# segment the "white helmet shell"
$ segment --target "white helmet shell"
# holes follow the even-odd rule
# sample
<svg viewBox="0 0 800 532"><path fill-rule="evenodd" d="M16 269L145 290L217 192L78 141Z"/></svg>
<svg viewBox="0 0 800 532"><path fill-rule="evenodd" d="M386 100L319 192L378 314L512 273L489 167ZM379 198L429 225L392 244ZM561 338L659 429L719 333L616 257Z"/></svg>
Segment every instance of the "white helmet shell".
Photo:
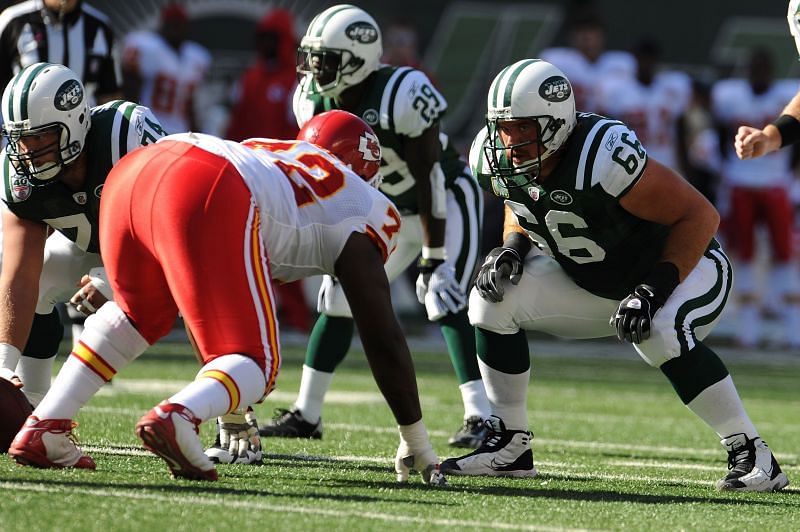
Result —
<svg viewBox="0 0 800 532"><path fill-rule="evenodd" d="M83 84L73 71L62 65L46 63L36 63L25 68L12 78L6 87L2 97L3 135L8 138L7 156L19 172L33 178L32 183L52 180L60 171L62 166L75 160L83 150L90 125L90 112ZM36 153L20 153L19 142L21 137L42 132L50 128L58 128L58 144ZM56 160L38 166L33 160L50 151L57 152Z"/></svg>
<svg viewBox="0 0 800 532"><path fill-rule="evenodd" d="M313 18L300 44L301 64L298 68L299 72L314 75L318 92L326 96L336 96L348 87L358 84L379 68L381 55L383 51L381 33L376 21L364 10L350 4L341 4L330 7ZM336 67L336 71L328 76L319 69ZM328 58L339 58L334 64L327 63L325 53ZM318 57L316 67L312 61L313 57Z"/></svg>
<svg viewBox="0 0 800 532"><path fill-rule="evenodd" d="M563 145L575 127L577 122L574 95L570 82L562 71L550 63L537 59L524 59L504 68L495 78L490 87L487 100L487 119L491 139L495 136L497 120L523 119L527 118L536 120L539 128L539 141L543 148L539 158L541 162L548 158Z"/></svg>

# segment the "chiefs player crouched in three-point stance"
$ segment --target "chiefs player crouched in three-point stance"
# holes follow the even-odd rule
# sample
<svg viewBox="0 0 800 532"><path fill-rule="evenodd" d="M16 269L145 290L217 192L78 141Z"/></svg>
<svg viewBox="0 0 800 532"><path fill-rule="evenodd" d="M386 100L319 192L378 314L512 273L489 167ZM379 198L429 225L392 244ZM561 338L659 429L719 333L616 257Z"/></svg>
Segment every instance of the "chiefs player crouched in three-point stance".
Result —
<svg viewBox="0 0 800 532"><path fill-rule="evenodd" d="M306 142L253 139L238 143L200 134L175 134L125 157L108 177L100 212L101 251L116 298L87 320L84 332L49 392L12 443L9 453L19 462L45 467L67 465L57 459L63 454L77 455L74 467L94 467L94 462L75 447L69 431L50 431L52 420L70 420L102 385L171 329L178 311L183 315L204 364L193 382L149 411L135 427L146 447L166 461L174 477L215 481L216 468L203 450L197 431L201 422L239 410L262 399L273 388L280 360L272 284L320 274L336 275L347 295L373 374L399 425L400 439L396 465L399 480L406 480L411 469L421 472L426 483L444 484L422 417L413 366L405 339L393 312L383 264L394 246L400 218L394 205L364 180L379 177L380 146L370 128L355 116L339 111L336 118L320 115L317 141L331 152ZM353 141L341 157L362 175L363 179L330 153L342 149L334 141L350 136Z"/></svg>

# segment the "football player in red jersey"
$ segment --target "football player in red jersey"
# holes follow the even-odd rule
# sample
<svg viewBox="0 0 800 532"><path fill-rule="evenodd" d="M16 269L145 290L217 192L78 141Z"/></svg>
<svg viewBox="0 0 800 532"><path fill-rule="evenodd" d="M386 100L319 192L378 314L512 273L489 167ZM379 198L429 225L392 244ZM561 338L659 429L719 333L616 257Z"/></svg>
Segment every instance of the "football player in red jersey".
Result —
<svg viewBox="0 0 800 532"><path fill-rule="evenodd" d="M94 468L95 463L70 440L71 420L83 404L119 371L170 330L179 311L183 316L203 363L195 380L141 417L135 429L147 448L164 459L175 477L215 481L218 472L201 445L197 430L202 421L239 412L272 391L280 364L279 343L272 284L323 273L336 274L347 294L373 374L399 425L400 444L395 465L399 480L407 480L411 468L420 472L427 484L444 484L422 418L411 356L393 310L383 263L393 249L401 218L393 204L363 179L374 177L380 156L367 125L354 129L352 114L324 121L321 128L335 127L349 135L357 131L355 156L374 170L361 178L328 151L306 142L254 139L237 143L202 134L177 134L125 158L112 172L104 189L101 210L101 250L116 299L86 320L86 328L50 390L10 446L9 454L21 463L47 467ZM337 140L341 135L318 134L318 141Z"/></svg>

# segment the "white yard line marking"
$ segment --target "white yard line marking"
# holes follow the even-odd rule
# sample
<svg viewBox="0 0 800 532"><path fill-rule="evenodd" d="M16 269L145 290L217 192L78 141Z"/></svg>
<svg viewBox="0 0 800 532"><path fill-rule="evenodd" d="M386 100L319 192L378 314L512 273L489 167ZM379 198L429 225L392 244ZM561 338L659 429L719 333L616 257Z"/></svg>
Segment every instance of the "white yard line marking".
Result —
<svg viewBox="0 0 800 532"><path fill-rule="evenodd" d="M713 449L644 445L604 442L597 442L540 438L536 437L533 445L574 448L578 449L615 451L630 452L641 452L682 456L715 458L724 459L723 449ZM396 434L398 430L394 427L386 427L356 424L336 423L325 424L326 428L332 429L383 434ZM82 411L89 412L111 413L123 415L140 416L147 412L134 409L129 409L109 407L100 407L86 406ZM795 453L784 453L776 452L775 456L780 460L788 462L800 462L800 455ZM440 437L447 437L451 434L445 431L429 430L430 435Z"/></svg>
<svg viewBox="0 0 800 532"><path fill-rule="evenodd" d="M103 490L71 486L69 490L70 494L78 494L125 499L156 501L162 503L217 507L224 509L234 508L280 513L315 515L339 518L362 518L387 522L412 523L427 526L434 525L471 528L476 527L476 522L472 520L442 519L426 517L417 517L375 512L366 512L360 509L346 510L325 509L317 507L307 507L296 505L283 505L254 501L231 500L231 498L216 500L203 497L178 495L173 493L168 496L154 493L142 493L140 487L134 492L118 486L111 490ZM495 521L480 521L478 526L492 529L523 530L566 531L586 530L539 525L506 523ZM23 484L0 481L0 487L7 490L26 491L45 493L63 493L63 489L42 484Z"/></svg>

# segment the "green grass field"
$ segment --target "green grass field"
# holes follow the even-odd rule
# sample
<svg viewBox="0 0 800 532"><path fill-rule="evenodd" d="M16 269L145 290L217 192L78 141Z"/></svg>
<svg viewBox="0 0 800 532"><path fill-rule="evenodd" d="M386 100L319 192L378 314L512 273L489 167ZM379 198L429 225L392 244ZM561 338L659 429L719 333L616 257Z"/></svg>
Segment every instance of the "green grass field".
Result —
<svg viewBox="0 0 800 532"><path fill-rule="evenodd" d="M612 344L546 342L534 349L533 381L528 395L538 476L534 480L449 477L449 488L434 489L423 486L417 475L407 487L395 483L392 463L398 440L390 412L381 399L361 353L353 352L338 372L323 415L325 433L321 441L263 439L266 455L263 466L219 466L220 480L214 484L171 480L163 462L142 449L132 429L139 416L193 377L198 367L187 346L180 344L155 345L85 407L78 418L80 440L97 462L97 471L43 470L19 467L6 456L0 456L0 529L4 531L278 530L499 529L572 530L695 530L728 529L770 531L800 529L800 358L780 361L725 357L750 413L793 483L781 493L718 493L712 484L725 473L726 456L714 435L681 404L662 374L641 362L629 348ZM446 352L415 352L425 420L441 458L461 454L446 447L447 437L459 426L463 408ZM302 361L302 348L286 348L278 389L257 411L262 422L270 419L274 407L287 407L296 395ZM212 425L206 423L202 435L208 443L212 438Z"/></svg>

